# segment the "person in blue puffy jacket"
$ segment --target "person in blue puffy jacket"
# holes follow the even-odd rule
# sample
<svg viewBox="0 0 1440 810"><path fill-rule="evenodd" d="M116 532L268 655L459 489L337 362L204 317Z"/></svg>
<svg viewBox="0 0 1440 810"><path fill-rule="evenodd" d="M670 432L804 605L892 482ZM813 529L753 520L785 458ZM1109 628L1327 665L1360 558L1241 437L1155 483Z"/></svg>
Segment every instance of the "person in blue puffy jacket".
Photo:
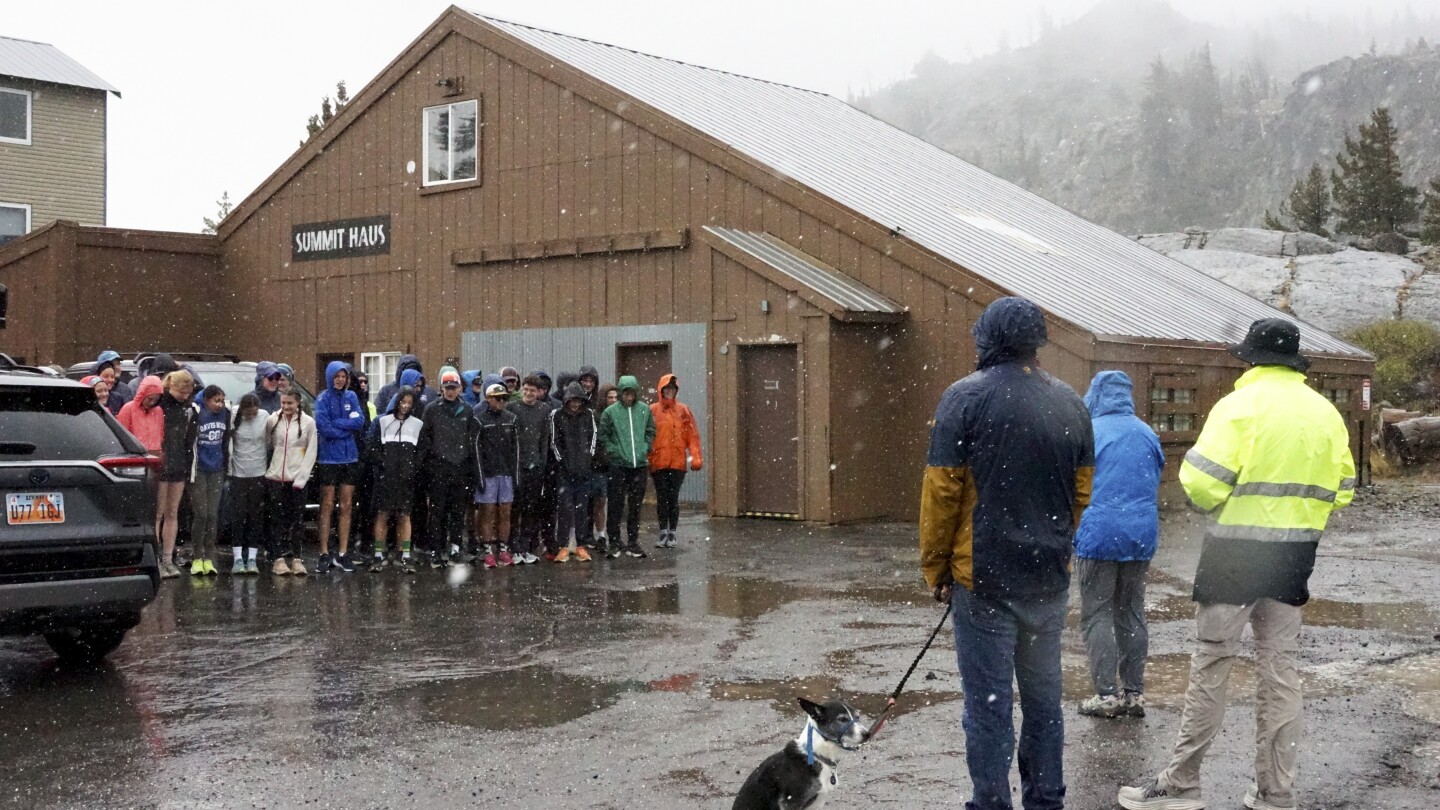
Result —
<svg viewBox="0 0 1440 810"><path fill-rule="evenodd" d="M355 488L360 479L361 469L357 437L363 435L366 419L357 395L348 388L353 370L349 364L339 361L331 361L326 368L326 388L315 400L315 417L318 440L318 454L315 477L320 487L320 510L317 523L320 546L320 556L316 571L323 574L334 567L347 572L355 571L348 552ZM331 515L338 501L339 508L338 533L339 556L331 556L329 545Z"/></svg>
<svg viewBox="0 0 1440 810"><path fill-rule="evenodd" d="M1134 414L1131 379L1121 371L1102 371L1094 377L1084 400L1092 418L1095 447L1095 475L1090 505L1083 515L1075 536L1076 565L1081 597L1081 628L1096 694L1080 703L1080 713L1096 717L1144 716L1143 673L1149 647L1144 611L1145 583L1150 561L1156 550L1159 533L1158 489L1165 460L1157 434Z"/></svg>

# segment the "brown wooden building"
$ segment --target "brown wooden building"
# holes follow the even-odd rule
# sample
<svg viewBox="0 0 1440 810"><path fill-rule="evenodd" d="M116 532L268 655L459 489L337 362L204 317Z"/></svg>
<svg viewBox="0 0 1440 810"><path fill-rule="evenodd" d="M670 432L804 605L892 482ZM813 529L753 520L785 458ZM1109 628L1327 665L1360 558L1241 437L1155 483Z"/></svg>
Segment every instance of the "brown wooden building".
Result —
<svg viewBox="0 0 1440 810"><path fill-rule="evenodd" d="M186 243L140 244L155 236L119 235L109 255L66 247L101 238L93 230L56 226L0 250L0 282L12 284L14 323L0 346L34 360L72 362L105 344L147 346L187 341L309 369L339 355L379 370L399 351L416 352L431 371L452 357L471 367L595 364L605 374L673 367L706 426L707 475L701 494L715 515L774 514L831 522L915 515L929 418L944 387L974 367L971 327L984 305L1005 294L1027 295L1047 310L1052 338L1041 362L1082 392L1096 370L1122 368L1136 382L1137 406L1178 456L1241 368L1224 350L1255 319L1281 314L1242 293L1089 222L824 95L486 18L452 7L222 222L211 253ZM130 314L69 337L64 315L44 314L43 290L12 281L51 255L55 273L78 279L119 267L126 250L181 264L172 272L215 279L171 300L160 286L140 292L155 308L205 306L207 333ZM1355 423L1373 360L1362 351L1303 323L1304 350L1315 359L1312 378Z"/></svg>

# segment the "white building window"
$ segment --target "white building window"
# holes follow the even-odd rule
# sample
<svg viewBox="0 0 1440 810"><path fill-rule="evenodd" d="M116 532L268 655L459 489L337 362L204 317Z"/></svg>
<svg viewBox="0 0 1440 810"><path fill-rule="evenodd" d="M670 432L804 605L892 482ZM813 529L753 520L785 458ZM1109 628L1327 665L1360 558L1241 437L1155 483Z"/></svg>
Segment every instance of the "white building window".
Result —
<svg viewBox="0 0 1440 810"><path fill-rule="evenodd" d="M26 145L31 144L32 95L29 91L0 87L0 143L8 143Z"/></svg>
<svg viewBox="0 0 1440 810"><path fill-rule="evenodd" d="M423 109L423 138L424 184L428 186L447 183L474 180L478 177L478 100L470 100Z"/></svg>
<svg viewBox="0 0 1440 810"><path fill-rule="evenodd" d="M381 388L395 379L401 352L365 352L361 354L360 365L361 371L368 377L371 394L378 393ZM384 408L387 403L377 403L377 408Z"/></svg>
<svg viewBox="0 0 1440 810"><path fill-rule="evenodd" d="M31 223L31 209L29 205L0 202L0 245L25 235L30 231Z"/></svg>

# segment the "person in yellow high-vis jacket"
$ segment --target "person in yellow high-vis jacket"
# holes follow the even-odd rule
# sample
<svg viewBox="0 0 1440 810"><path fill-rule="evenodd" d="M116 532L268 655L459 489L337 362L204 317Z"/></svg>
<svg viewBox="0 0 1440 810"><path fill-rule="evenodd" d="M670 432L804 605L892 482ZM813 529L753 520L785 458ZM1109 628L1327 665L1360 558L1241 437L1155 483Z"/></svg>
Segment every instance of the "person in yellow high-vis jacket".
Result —
<svg viewBox="0 0 1440 810"><path fill-rule="evenodd" d="M1302 606L1310 599L1307 585L1320 539L1331 512L1352 502L1356 475L1345 422L1331 403L1304 383L1309 361L1299 354L1300 329L1284 319L1266 319L1253 323L1245 339L1230 352L1253 366L1212 410L1195 445L1180 468L1180 481L1193 506L1211 515L1194 583L1198 645L1194 654L1179 737L1169 765L1150 786L1121 788L1118 802L1129 810L1202 810L1199 771L1205 753L1219 729L1225 711L1227 682L1246 623L1253 627L1258 671L1256 780L1243 799L1251 810L1289 810L1296 807L1294 780L1301 726L1302 698L1296 660Z"/></svg>

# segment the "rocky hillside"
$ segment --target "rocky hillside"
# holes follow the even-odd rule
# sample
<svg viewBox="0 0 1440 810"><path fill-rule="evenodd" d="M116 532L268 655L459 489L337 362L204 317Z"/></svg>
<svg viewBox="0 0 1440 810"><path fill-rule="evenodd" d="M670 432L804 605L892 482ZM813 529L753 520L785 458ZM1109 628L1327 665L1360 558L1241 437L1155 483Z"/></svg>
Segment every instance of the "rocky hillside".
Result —
<svg viewBox="0 0 1440 810"><path fill-rule="evenodd" d="M1180 261L1329 332L1341 333L1381 320L1400 318L1426 320L1440 327L1440 249L1416 250L1407 256L1362 250L1312 235L1236 228L1207 231L1192 228L1184 232L1143 235L1135 239L1140 243Z"/></svg>
<svg viewBox="0 0 1440 810"><path fill-rule="evenodd" d="M1440 17L1417 18L1393 29L1375 30L1380 44L1372 56L1354 42L1364 32L1306 28L1305 20L1266 34L1218 29L1190 21L1159 0L1106 0L1088 14L1025 47L960 65L929 57L916 67L914 77L856 101L860 107L957 155L1109 227L1128 233L1177 229L1201 223L1258 225L1266 208L1274 209L1298 176L1316 160L1330 167L1343 139L1378 106L1389 105L1401 133L1400 147L1406 179L1414 185L1440 173L1440 46L1427 45L1424 36L1440 44ZM1323 57L1325 64L1301 71L1301 59Z"/></svg>

